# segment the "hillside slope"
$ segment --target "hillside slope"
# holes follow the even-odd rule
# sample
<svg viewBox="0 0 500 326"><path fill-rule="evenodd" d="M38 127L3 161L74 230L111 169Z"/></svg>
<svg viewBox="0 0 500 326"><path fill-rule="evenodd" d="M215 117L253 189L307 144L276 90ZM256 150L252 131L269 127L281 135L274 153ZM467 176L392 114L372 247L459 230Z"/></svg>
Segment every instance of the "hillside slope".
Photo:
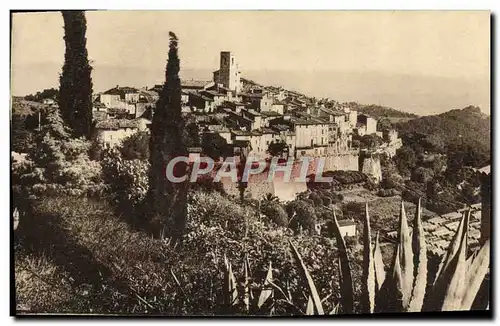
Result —
<svg viewBox="0 0 500 326"><path fill-rule="evenodd" d="M397 129L406 144L409 144L417 142L427 150L439 152L449 152L459 148L473 150L485 153L490 153L491 131L491 119L489 115L482 113L478 107L470 106L463 109L456 109L437 115L427 116L396 124Z"/></svg>
<svg viewBox="0 0 500 326"><path fill-rule="evenodd" d="M394 119L400 119L404 121L420 117L418 115L383 106L379 105L372 104L370 105L366 105L360 104L356 102L349 102L345 103L354 109L355 109L360 113L366 114L371 116L377 119L385 118Z"/></svg>

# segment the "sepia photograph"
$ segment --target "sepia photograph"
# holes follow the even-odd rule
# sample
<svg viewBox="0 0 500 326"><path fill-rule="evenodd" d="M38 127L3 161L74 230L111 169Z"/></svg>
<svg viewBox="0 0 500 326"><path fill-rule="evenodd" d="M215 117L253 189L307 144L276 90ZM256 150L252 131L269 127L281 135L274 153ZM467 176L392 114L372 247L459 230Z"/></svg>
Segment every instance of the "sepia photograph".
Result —
<svg viewBox="0 0 500 326"><path fill-rule="evenodd" d="M10 184L11 316L46 316L277 317L326 316L330 318L453 316L492 318L490 254L492 124L491 115L491 12L487 10L366 11L342 10L53 10L49 11L10 11Z"/></svg>

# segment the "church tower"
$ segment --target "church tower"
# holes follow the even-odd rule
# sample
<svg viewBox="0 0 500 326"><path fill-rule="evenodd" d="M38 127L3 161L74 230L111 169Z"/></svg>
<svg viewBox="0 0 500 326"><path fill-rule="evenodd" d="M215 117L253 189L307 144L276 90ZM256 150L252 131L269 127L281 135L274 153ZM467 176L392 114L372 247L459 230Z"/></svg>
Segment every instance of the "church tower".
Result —
<svg viewBox="0 0 500 326"><path fill-rule="evenodd" d="M226 87L233 91L240 92L241 90L241 86L240 73L238 65L235 61L235 56L228 51L222 51L220 55L220 67L219 71L214 72L214 82L221 84Z"/></svg>

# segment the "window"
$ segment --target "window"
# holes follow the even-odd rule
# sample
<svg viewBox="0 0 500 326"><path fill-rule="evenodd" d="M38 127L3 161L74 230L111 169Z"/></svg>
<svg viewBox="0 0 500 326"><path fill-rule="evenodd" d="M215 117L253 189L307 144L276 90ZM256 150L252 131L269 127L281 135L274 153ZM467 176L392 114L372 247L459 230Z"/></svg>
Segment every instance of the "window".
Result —
<svg viewBox="0 0 500 326"><path fill-rule="evenodd" d="M231 64L234 65L234 58L235 57L231 58Z"/></svg>

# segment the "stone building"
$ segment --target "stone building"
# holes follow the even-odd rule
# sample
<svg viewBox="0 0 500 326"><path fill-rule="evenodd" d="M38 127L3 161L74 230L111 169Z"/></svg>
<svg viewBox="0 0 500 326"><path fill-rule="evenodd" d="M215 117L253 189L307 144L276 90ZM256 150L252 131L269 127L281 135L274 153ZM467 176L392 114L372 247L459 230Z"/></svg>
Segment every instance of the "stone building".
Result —
<svg viewBox="0 0 500 326"><path fill-rule="evenodd" d="M241 74L238 65L235 60L235 56L228 51L222 51L220 54L220 68L213 73L213 79L216 84L221 84L229 89L238 93L241 91Z"/></svg>

